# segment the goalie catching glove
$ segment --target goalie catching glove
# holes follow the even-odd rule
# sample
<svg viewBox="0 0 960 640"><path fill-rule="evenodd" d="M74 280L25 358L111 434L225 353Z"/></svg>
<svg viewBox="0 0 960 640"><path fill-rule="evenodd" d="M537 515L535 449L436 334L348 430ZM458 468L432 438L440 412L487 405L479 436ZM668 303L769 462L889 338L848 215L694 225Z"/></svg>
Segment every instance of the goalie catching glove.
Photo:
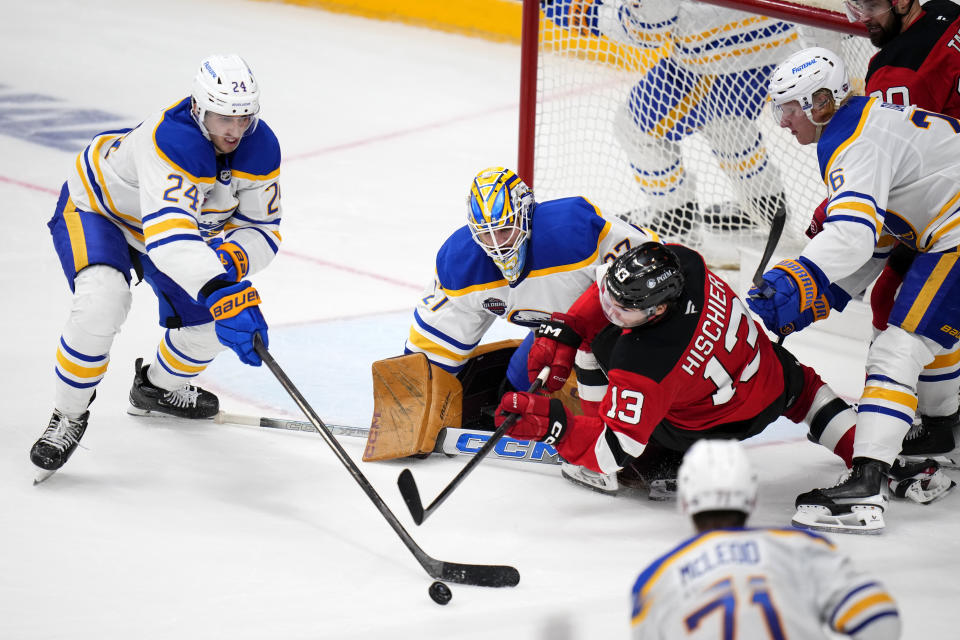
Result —
<svg viewBox="0 0 960 640"><path fill-rule="evenodd" d="M202 288L197 300L209 309L215 324L216 335L221 343L234 351L242 362L254 366L260 366L262 362L253 345L253 336L259 332L265 348L269 345L266 322L259 308L260 300L259 294L249 281L230 283L221 276L210 281Z"/></svg>
<svg viewBox="0 0 960 640"><path fill-rule="evenodd" d="M802 256L794 260L783 260L763 275L761 288L755 286L749 289L747 303L751 310L759 316L768 330L781 335L785 335L804 328L813 322L827 317L831 308L843 309L851 297L841 288L831 284L823 273L813 262Z"/></svg>
<svg viewBox="0 0 960 640"><path fill-rule="evenodd" d="M532 383L538 376L544 367L550 367L550 374L543 387L551 393L563 388L569 378L576 354L582 340L580 334L573 328L574 318L562 313L553 313L550 320L542 322L535 332L535 339L529 351L527 364L529 381Z"/></svg>
<svg viewBox="0 0 960 640"><path fill-rule="evenodd" d="M555 446L566 434L568 424L572 421L572 416L565 408L560 400L527 392L509 392L502 398L495 417L495 423L498 428L512 415L517 415L516 421L507 431L507 435L518 440L532 440Z"/></svg>

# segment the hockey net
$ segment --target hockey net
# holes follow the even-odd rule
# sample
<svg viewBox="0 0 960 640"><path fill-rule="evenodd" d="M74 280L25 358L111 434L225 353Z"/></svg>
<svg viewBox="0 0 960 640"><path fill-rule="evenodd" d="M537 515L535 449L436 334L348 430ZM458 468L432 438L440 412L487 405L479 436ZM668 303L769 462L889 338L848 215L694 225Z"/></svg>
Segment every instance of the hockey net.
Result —
<svg viewBox="0 0 960 640"><path fill-rule="evenodd" d="M525 0L519 171L540 200L584 195L603 211L655 229L667 240L681 242L701 251L713 267L738 268L740 247L763 248L775 209L786 207L787 219L779 247L785 252L801 248L812 213L825 196L813 145L801 146L775 122L766 99L769 76L776 64L806 46L825 46L844 56L854 88L862 91L864 74L874 50L859 24L848 23L839 0L708 0L725 6L692 0Z"/></svg>

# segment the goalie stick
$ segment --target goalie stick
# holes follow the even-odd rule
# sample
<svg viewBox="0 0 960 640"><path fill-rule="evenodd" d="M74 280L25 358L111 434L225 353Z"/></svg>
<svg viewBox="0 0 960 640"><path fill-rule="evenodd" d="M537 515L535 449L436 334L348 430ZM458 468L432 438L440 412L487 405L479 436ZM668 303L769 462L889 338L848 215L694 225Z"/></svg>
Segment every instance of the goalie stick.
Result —
<svg viewBox="0 0 960 640"><path fill-rule="evenodd" d="M258 333L253 338L254 349L279 382L304 413L340 461L347 469L424 569L434 579L469 585L495 587L516 586L520 577L516 568L504 565L474 565L442 561L429 556L412 538L357 466L341 446L269 352Z"/></svg>
<svg viewBox="0 0 960 640"><path fill-rule="evenodd" d="M490 455L499 460L529 462L556 465L560 464L559 455L553 447L540 442L520 440L504 436L495 446ZM460 455L475 456L493 435L493 431L486 431L449 427L444 427L439 432L432 453L440 453L450 456ZM212 418L216 424L232 424L293 431L318 432L311 422L280 418L264 417L229 413L222 410ZM368 438L369 428L330 424L325 425L332 435Z"/></svg>
<svg viewBox="0 0 960 640"><path fill-rule="evenodd" d="M497 429L486 443L432 502L428 507L424 508L413 474L409 469L404 469L398 477L398 487L415 523L419 526L437 508L441 505L452 492L479 463L483 458L487 456L504 436L509 428L513 426L520 414L511 414ZM545 383L550 371L550 366L545 366L531 385L528 392L535 392Z"/></svg>

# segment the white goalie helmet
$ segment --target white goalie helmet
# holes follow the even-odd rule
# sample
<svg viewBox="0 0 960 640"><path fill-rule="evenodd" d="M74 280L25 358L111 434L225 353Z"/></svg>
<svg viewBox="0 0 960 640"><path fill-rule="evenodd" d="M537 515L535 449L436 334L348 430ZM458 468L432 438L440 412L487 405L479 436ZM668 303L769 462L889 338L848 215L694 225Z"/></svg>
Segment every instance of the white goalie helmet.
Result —
<svg viewBox="0 0 960 640"><path fill-rule="evenodd" d="M209 139L209 135L204 120L207 112L228 116L251 116L251 122L243 135L248 135L255 130L259 117L259 86L248 64L237 54L228 55L212 55L202 60L193 82L192 94L193 106L191 113L204 135Z"/></svg>
<svg viewBox="0 0 960 640"><path fill-rule="evenodd" d="M686 453L678 473L678 504L683 514L688 516L705 511L720 510L740 511L747 514L751 513L755 507L758 488L757 477L752 468L742 445L735 440L698 440Z"/></svg>
<svg viewBox="0 0 960 640"><path fill-rule="evenodd" d="M773 104L773 114L778 124L782 121L782 106L794 100L798 101L806 116L816 124L811 115L814 93L822 89L830 90L836 105L850 93L850 81L843 61L840 56L829 50L821 47L812 47L798 52L790 56L775 69L771 77L770 86L770 98Z"/></svg>

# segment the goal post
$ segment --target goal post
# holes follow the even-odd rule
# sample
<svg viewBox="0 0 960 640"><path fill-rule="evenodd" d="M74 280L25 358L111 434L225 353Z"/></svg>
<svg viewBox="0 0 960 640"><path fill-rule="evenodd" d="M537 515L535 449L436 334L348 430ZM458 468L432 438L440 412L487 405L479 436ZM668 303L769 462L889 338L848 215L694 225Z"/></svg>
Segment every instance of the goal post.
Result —
<svg viewBox="0 0 960 640"><path fill-rule="evenodd" d="M813 146L802 147L771 117L766 90L773 68L792 53L808 46L825 46L842 54L855 88L862 88L868 62L874 51L862 24L849 22L838 0L524 0L523 17L518 172L541 200L578 195L586 197L605 213L656 229L663 237L698 249L713 267L738 268L740 248L762 249L773 217L784 209L787 217L780 247L791 251L805 243L804 231L817 205L826 197Z"/></svg>

